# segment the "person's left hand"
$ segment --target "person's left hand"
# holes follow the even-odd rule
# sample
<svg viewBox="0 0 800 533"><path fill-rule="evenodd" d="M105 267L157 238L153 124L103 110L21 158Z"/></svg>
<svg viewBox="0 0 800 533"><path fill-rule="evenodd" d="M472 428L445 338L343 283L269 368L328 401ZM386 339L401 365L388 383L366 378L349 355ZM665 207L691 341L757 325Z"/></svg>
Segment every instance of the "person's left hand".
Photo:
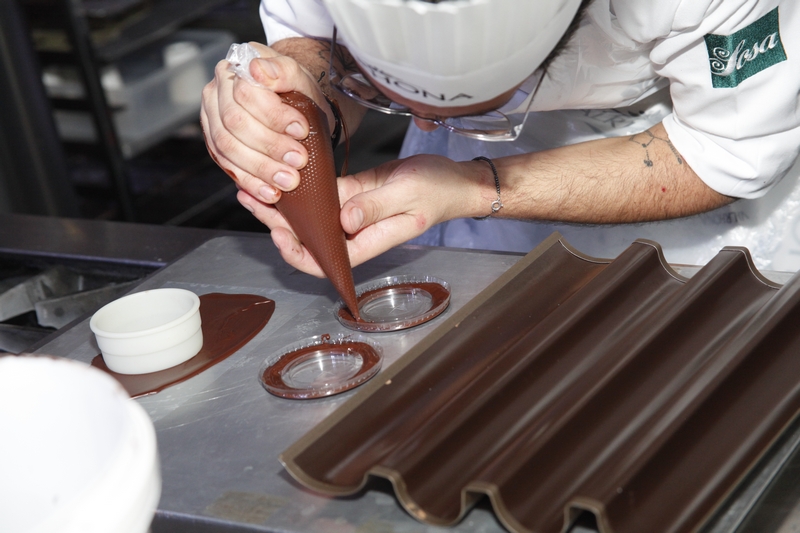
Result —
<svg viewBox="0 0 800 533"><path fill-rule="evenodd" d="M455 218L482 214L481 209L486 210L486 200L482 200L480 190L482 162L455 162L442 156L418 155L407 159L392 161L370 170L340 178L338 183L340 202L343 206L340 216L342 226L347 234L351 265L355 266L419 235L435 224ZM299 241L286 220L273 205L263 203L241 190L237 199L255 214L257 218L270 228L273 240L285 261L300 270L319 277L324 277L322 270L305 247Z"/></svg>
<svg viewBox="0 0 800 533"><path fill-rule="evenodd" d="M308 121L302 112L282 101L280 94L296 90L312 99L328 115L329 125L333 125L333 114L316 80L307 69L291 57L282 55L272 48L254 42L249 44L261 55L250 63L250 72L259 87L232 73L228 60L221 60L216 66L214 79L205 86L202 97L200 119L208 151L214 161L232 178L239 188L265 202L276 203L282 193L296 188L300 178L299 172L308 162L307 150L301 141L307 137L309 129Z"/></svg>

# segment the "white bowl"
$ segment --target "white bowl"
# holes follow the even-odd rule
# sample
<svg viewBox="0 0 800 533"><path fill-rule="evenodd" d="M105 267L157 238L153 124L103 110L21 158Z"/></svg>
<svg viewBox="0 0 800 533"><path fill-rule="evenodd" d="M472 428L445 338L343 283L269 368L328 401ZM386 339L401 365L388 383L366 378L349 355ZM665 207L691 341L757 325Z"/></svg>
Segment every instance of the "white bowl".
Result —
<svg viewBox="0 0 800 533"><path fill-rule="evenodd" d="M61 533L147 533L160 497L161 481L155 429L145 410L109 375L83 363L47 357L8 356L0 358L0 424L4 438L0 438L0 450L2 479L0 483L0 530L18 533L41 533L57 531Z"/></svg>
<svg viewBox="0 0 800 533"><path fill-rule="evenodd" d="M124 374L141 374L159 371L181 364L197 354L202 347L203 341L199 309L200 303L198 296L191 291L174 288L165 288L139 292L117 299L98 310L90 320L90 327L94 334L106 364L111 371Z"/></svg>

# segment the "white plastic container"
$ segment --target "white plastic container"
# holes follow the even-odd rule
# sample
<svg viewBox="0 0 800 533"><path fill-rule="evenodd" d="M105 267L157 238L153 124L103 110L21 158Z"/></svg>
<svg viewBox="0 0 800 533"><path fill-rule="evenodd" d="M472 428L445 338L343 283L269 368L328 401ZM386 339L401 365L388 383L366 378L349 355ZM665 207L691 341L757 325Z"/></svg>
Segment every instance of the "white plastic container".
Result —
<svg viewBox="0 0 800 533"><path fill-rule="evenodd" d="M164 65L168 69L177 69L186 64L192 65L184 69L169 81L169 94L172 102L178 105L196 105L200 103L202 90L208 80L208 73L202 62L198 60L201 54L201 49L198 43L189 40L175 42L164 47L163 52Z"/></svg>
<svg viewBox="0 0 800 533"><path fill-rule="evenodd" d="M213 78L215 65L223 59L234 37L231 33L218 30L180 30L167 38L123 58L114 65L120 74L123 82L121 87L105 85L107 98L112 106L116 106L113 117L124 157L131 157L166 138L179 127L197 119L199 115L202 87ZM88 112L58 110L54 113L61 138L69 141L92 142L97 138ZM59 95L59 87L50 86L47 93L54 96ZM176 43L178 52L184 52L176 56ZM187 56L185 50L192 50Z"/></svg>
<svg viewBox="0 0 800 533"><path fill-rule="evenodd" d="M110 376L84 363L47 357L7 356L0 359L0 453L0 530L18 533L58 532L63 533L145 533L149 528L160 497L161 482L154 426L144 409Z"/></svg>
<svg viewBox="0 0 800 533"><path fill-rule="evenodd" d="M125 374L140 374L160 371L183 363L198 353L202 347L203 341L199 308L200 304L199 297L191 291L175 288L164 288L139 292L122 297L104 306L93 315L90 321L90 327L94 334L106 365L114 372Z"/></svg>

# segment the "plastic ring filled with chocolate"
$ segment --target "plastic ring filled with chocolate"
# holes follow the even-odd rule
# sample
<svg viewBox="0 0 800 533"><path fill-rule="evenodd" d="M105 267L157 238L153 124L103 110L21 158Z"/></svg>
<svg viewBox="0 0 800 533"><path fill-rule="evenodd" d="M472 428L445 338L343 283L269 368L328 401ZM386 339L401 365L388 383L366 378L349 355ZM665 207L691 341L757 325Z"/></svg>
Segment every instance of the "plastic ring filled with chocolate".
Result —
<svg viewBox="0 0 800 533"><path fill-rule="evenodd" d="M321 335L305 339L284 348L268 358L262 366L260 372L260 381L267 391L277 396L293 399L310 399L323 397L347 391L367 381L379 371L382 361L382 350L378 344L361 334Z"/></svg>
<svg viewBox="0 0 800 533"><path fill-rule="evenodd" d="M360 319L355 318L342 300L337 303L336 316L340 323L349 328L365 332L383 332L405 329L427 322L442 313L450 303L450 288L447 282L431 276L390 276L384 278L367 282L356 287L356 292L359 309Z"/></svg>

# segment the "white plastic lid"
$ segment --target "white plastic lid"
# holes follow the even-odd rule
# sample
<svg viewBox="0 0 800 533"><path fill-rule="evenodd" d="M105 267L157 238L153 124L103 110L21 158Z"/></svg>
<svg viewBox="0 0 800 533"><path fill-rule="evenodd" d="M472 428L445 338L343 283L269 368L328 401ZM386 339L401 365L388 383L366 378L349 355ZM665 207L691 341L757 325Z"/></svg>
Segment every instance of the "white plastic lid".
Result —
<svg viewBox="0 0 800 533"><path fill-rule="evenodd" d="M356 320L341 299L337 304L335 314L340 323L348 328L364 332L387 332L405 329L426 323L441 314L449 305L451 293L449 283L433 276L419 275L398 275L373 280L356 286L357 303L359 308L360 320Z"/></svg>
<svg viewBox="0 0 800 533"><path fill-rule="evenodd" d="M260 370L259 379L263 387L269 392L277 396L290 399L309 399L320 398L344 392L360 385L372 378L380 369L382 361L382 350L379 344L360 334L324 334L302 340L285 347L266 359Z"/></svg>

